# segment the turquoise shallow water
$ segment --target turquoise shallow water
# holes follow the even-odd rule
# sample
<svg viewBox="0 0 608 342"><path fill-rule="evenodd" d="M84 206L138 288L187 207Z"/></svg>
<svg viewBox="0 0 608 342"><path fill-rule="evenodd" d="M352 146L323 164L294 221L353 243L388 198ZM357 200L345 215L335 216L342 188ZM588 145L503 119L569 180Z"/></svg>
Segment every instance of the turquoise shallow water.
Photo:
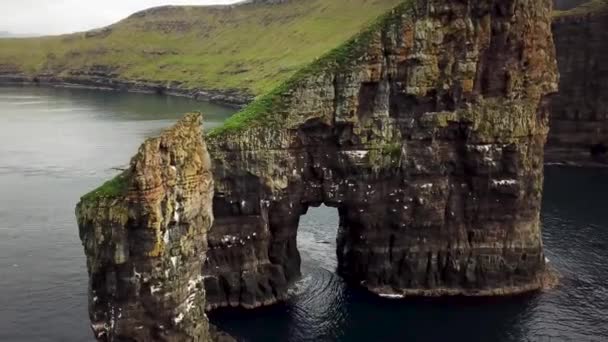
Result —
<svg viewBox="0 0 608 342"><path fill-rule="evenodd" d="M113 168L125 166L143 139L170 125L185 112L197 110L205 112L205 128L217 126L234 111L229 109L186 99L80 90L0 87L0 341L17 342L58 341L91 341L86 302L87 280L85 262L74 217L74 207L79 197L116 173ZM345 284L335 273L335 238L337 230L337 211L324 207L313 209L301 220L298 244L303 257L303 279L292 288L290 300L286 303L254 311L222 311L211 314L212 321L244 341L274 342L293 341L569 341L608 341L608 215L602 202L608 191L608 171L551 167L546 171L546 193L542 215L547 254L555 268L562 274L562 286L551 292L515 298L465 300L417 300L397 301L378 298Z"/></svg>

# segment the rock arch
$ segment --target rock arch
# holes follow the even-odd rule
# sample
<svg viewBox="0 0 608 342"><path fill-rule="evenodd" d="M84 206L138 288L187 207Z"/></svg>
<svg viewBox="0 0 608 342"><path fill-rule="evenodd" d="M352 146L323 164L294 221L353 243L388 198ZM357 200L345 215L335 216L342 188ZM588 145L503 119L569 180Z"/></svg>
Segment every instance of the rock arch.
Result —
<svg viewBox="0 0 608 342"><path fill-rule="evenodd" d="M204 269L208 309L223 306L257 307L285 299L288 284L299 277L300 260L296 244L297 222L308 206L323 204L338 208L340 219L338 238L339 271L347 278L377 293L392 295L494 295L518 293L542 288L546 270L539 221L543 174L543 151L548 129L547 96L556 91L557 77L554 49L550 29L551 1L511 0L458 1L454 0L405 1L364 32L295 75L288 83L258 100L208 137L216 182L214 204L215 224L208 236L209 248Z"/></svg>

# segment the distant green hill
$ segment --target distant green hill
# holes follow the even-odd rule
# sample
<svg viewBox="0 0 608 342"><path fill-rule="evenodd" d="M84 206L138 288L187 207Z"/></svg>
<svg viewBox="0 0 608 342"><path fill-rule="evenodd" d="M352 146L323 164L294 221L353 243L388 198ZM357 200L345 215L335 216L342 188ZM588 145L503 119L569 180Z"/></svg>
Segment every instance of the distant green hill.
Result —
<svg viewBox="0 0 608 342"><path fill-rule="evenodd" d="M105 28L87 32L67 35L25 39L0 39L0 72L20 73L30 77L41 74L63 77L101 71L118 80L141 80L163 84L172 82L184 89L240 89L256 96L268 91L289 77L297 70L351 37L375 18L398 4L401 0L289 0L285 1L258 1L229 6L164 7L154 8L137 13L124 20Z"/></svg>

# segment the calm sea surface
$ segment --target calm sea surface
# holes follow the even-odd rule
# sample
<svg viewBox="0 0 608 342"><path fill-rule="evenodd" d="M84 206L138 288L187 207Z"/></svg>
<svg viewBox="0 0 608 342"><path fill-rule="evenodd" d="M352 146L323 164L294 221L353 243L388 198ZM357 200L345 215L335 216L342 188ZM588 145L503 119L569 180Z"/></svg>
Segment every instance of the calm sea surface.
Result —
<svg viewBox="0 0 608 342"><path fill-rule="evenodd" d="M85 262L74 216L74 207L79 197L116 173L113 168L125 166L145 137L156 134L177 120L184 112L199 111L205 113L205 128L214 128L234 111L230 109L186 99L78 90L0 87L0 341L15 342L62 341L91 341L87 311L87 280ZM293 287L291 299L287 303L254 311L222 311L211 314L212 321L241 340L258 342L344 341L608 341L608 212L605 208L604 196L608 196L608 171L551 167L546 171L546 192L543 213L544 235L548 258L562 276L561 287L551 292L517 298L462 300L418 300L396 301L377 298L345 284L336 276L335 239L337 228L337 211L324 207L311 210L302 218L298 242L303 258L303 279Z"/></svg>

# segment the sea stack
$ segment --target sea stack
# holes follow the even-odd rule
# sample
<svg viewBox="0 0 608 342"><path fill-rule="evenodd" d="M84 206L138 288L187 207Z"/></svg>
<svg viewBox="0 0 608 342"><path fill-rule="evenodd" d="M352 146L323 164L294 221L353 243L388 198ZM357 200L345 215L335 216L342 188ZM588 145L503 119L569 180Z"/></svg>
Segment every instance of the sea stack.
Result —
<svg viewBox="0 0 608 342"><path fill-rule="evenodd" d="M543 155L549 122L548 97L557 91L558 77L551 27L552 0L420 0L405 1L357 36L305 68L280 87L251 104L208 137L216 187L214 202L215 223L210 233L208 257L204 266L208 310L220 306L256 307L285 299L288 285L300 277L300 257L295 243L299 220L309 207L323 204L336 208L340 218L337 253L340 274L353 284L359 284L376 293L387 296L498 295L516 294L543 288L547 274L539 219L543 184Z"/></svg>
<svg viewBox="0 0 608 342"><path fill-rule="evenodd" d="M98 341L210 341L209 324L204 311L205 297L201 269L206 256L207 235L213 221L212 207L213 187L209 156L203 139L200 114L190 114L156 138L147 139L124 173L91 193L83 197L76 210L81 237L85 250L89 275L89 308L93 331Z"/></svg>

